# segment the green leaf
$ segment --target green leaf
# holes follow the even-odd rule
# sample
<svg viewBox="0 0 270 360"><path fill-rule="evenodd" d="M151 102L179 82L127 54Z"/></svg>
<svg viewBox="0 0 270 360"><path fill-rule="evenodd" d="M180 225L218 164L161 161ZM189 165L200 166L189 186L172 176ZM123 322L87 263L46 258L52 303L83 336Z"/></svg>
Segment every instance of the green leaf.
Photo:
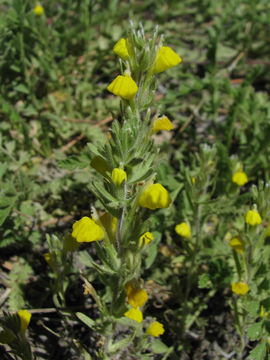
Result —
<svg viewBox="0 0 270 360"><path fill-rule="evenodd" d="M262 322L255 323L251 325L248 329L247 333L249 338L254 341L255 340L259 340L261 338L262 332L262 328L263 322L261 321Z"/></svg>
<svg viewBox="0 0 270 360"><path fill-rule="evenodd" d="M76 315L78 318L80 320L86 325L90 328L93 329L95 326L95 321L83 313L79 312L76 312Z"/></svg>
<svg viewBox="0 0 270 360"><path fill-rule="evenodd" d="M58 162L59 166L60 167L69 170L73 170L77 168L81 168L80 169L90 166L90 161L89 157L85 154L83 154L79 156L70 156L66 159L62 160Z"/></svg>
<svg viewBox="0 0 270 360"><path fill-rule="evenodd" d="M157 339L153 341L151 345L152 350L154 353L159 354L167 352L169 349L161 340Z"/></svg>
<svg viewBox="0 0 270 360"><path fill-rule="evenodd" d="M266 350L266 343L259 343L250 353L248 359L251 360L265 360Z"/></svg>
<svg viewBox="0 0 270 360"><path fill-rule="evenodd" d="M249 302L246 306L246 310L249 314L250 315L254 317L257 317L258 313L259 313L260 303L259 301L253 301Z"/></svg>

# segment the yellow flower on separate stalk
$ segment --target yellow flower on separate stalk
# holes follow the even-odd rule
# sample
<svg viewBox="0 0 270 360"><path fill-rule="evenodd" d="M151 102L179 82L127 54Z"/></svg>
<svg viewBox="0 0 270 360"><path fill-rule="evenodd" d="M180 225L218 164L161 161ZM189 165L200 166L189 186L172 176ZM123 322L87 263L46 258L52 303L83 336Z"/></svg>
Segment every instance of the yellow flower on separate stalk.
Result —
<svg viewBox="0 0 270 360"><path fill-rule="evenodd" d="M146 232L140 236L139 241L139 246L141 247L148 244L154 240L154 236L153 233L149 232Z"/></svg>
<svg viewBox="0 0 270 360"><path fill-rule="evenodd" d="M152 132L156 132L164 130L165 131L169 131L173 129L174 127L174 126L167 116L163 116L154 120L152 127Z"/></svg>
<svg viewBox="0 0 270 360"><path fill-rule="evenodd" d="M151 336L158 337L164 333L165 332L163 324L157 321L153 321L149 326L146 331L147 334Z"/></svg>
<svg viewBox="0 0 270 360"><path fill-rule="evenodd" d="M125 287L125 289L128 299L128 303L134 308L142 307L146 303L148 299L148 295L146 291L146 290L134 287L133 287L131 283L127 283Z"/></svg>
<svg viewBox="0 0 270 360"><path fill-rule="evenodd" d="M171 68L177 65L182 62L182 58L168 46L163 46L158 50L157 54L153 67L153 72L155 73L159 73Z"/></svg>
<svg viewBox="0 0 270 360"><path fill-rule="evenodd" d="M189 224L185 222L182 222L175 226L175 230L177 234L185 238L190 239L192 237L191 233L191 229Z"/></svg>
<svg viewBox="0 0 270 360"><path fill-rule="evenodd" d="M245 222L250 225L253 226L254 226L258 225L262 223L262 219L258 211L256 210L250 210L246 213L245 218Z"/></svg>
<svg viewBox="0 0 270 360"><path fill-rule="evenodd" d="M44 9L42 5L38 4L34 7L33 11L36 16L40 16L44 14Z"/></svg>
<svg viewBox="0 0 270 360"><path fill-rule="evenodd" d="M141 311L137 308L133 308L129 309L126 313L125 311L124 316L139 323L141 323L143 320L143 315Z"/></svg>
<svg viewBox="0 0 270 360"><path fill-rule="evenodd" d="M147 186L143 191L139 197L138 204L142 207L148 208L152 210L154 210L160 208L166 208L170 206L171 200L170 196L168 192L161 184L157 183L156 184L152 184Z"/></svg>
<svg viewBox="0 0 270 360"><path fill-rule="evenodd" d="M234 173L232 177L232 182L233 182L239 186L243 186L244 185L248 182L248 178L245 172L241 171L238 171Z"/></svg>
<svg viewBox="0 0 270 360"><path fill-rule="evenodd" d="M104 237L104 230L92 219L88 217L83 217L83 218L73 224L73 228L72 237L74 237L75 238L77 242L90 242L102 240Z"/></svg>
<svg viewBox="0 0 270 360"><path fill-rule="evenodd" d="M27 310L19 310L17 313L20 319L21 325L21 331L25 332L29 325L31 318L32 314Z"/></svg>
<svg viewBox="0 0 270 360"><path fill-rule="evenodd" d="M233 248L232 249L239 253L243 253L245 248L245 245L242 239L238 237L234 237L229 241L229 245Z"/></svg>
<svg viewBox="0 0 270 360"><path fill-rule="evenodd" d="M245 282L235 282L231 284L231 286L232 292L238 295L246 295L248 292L249 291L249 287L247 283Z"/></svg>
<svg viewBox="0 0 270 360"><path fill-rule="evenodd" d="M114 95L119 96L124 99L129 100L133 99L138 91L138 87L137 85L130 75L126 74L124 75L119 75L111 82L107 88L107 90L114 94Z"/></svg>
<svg viewBox="0 0 270 360"><path fill-rule="evenodd" d="M127 60L129 57L128 49L127 44L127 39L123 38L122 38L114 45L113 50L113 52L118 55L118 56L124 60Z"/></svg>
<svg viewBox="0 0 270 360"><path fill-rule="evenodd" d="M81 244L77 242L76 239L69 234L68 234L64 236L63 241L63 247L65 251L71 251L71 252L76 250L80 245Z"/></svg>
<svg viewBox="0 0 270 360"><path fill-rule="evenodd" d="M127 175L125 171L123 169L119 168L114 168L111 176L112 180L115 185L120 186L123 182L127 180Z"/></svg>

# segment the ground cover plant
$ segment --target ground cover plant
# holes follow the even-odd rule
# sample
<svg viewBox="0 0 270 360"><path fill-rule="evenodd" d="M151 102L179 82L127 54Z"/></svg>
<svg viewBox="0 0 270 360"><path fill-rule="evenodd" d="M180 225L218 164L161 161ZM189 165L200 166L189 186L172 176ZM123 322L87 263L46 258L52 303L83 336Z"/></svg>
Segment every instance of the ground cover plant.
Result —
<svg viewBox="0 0 270 360"><path fill-rule="evenodd" d="M0 249L0 359L7 359L187 359L269 359L270 345L270 302L269 285L270 243L269 130L270 124L269 79L269 2L265 0L167 1L63 1L0 0L1 121L0 126Z"/></svg>

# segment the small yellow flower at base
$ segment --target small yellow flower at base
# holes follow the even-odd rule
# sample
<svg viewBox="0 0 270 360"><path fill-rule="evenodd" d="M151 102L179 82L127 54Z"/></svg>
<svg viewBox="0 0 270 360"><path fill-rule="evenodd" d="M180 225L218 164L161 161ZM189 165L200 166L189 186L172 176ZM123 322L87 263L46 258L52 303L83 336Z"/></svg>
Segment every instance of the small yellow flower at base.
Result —
<svg viewBox="0 0 270 360"><path fill-rule="evenodd" d="M245 172L241 171L238 171L234 173L232 177L232 182L238 185L238 186L242 186L246 184L248 182L248 178Z"/></svg>
<svg viewBox="0 0 270 360"><path fill-rule="evenodd" d="M243 253L245 248L245 245L242 239L238 237L236 237L232 238L229 242L229 244L232 248L234 250L239 253Z"/></svg>
<svg viewBox="0 0 270 360"><path fill-rule="evenodd" d="M125 171L123 169L119 168L114 168L112 172L112 173L111 177L113 182L116 186L120 186L123 182L127 180L127 175Z"/></svg>
<svg viewBox="0 0 270 360"><path fill-rule="evenodd" d="M127 40L125 38L121 38L114 46L113 48L113 52L118 55L118 56L124 60L127 60L129 57L128 49L127 44Z"/></svg>
<svg viewBox="0 0 270 360"><path fill-rule="evenodd" d="M260 224L262 223L262 219L258 211L256 210L250 210L246 213L245 218L245 222L251 226L255 226Z"/></svg>
<svg viewBox="0 0 270 360"><path fill-rule="evenodd" d="M160 184L156 183L157 184L148 185L143 191L139 197L138 203L140 207L150 208L148 209L154 210L160 208L168 208L171 203L171 199L169 194L167 190Z"/></svg>
<svg viewBox="0 0 270 360"><path fill-rule="evenodd" d="M103 239L105 234L104 233L103 229L92 219L88 217L83 217L83 218L73 224L73 228L72 237L76 239L77 242L89 242L98 241Z"/></svg>
<svg viewBox="0 0 270 360"><path fill-rule="evenodd" d="M182 62L182 58L168 46L163 46L158 50L157 55L154 64L153 68L153 72L155 73L159 73L171 68L177 65Z"/></svg>
<svg viewBox="0 0 270 360"><path fill-rule="evenodd" d="M133 99L138 91L138 87L137 85L130 75L119 75L108 85L107 90L114 94L114 95L119 96L124 99L129 100Z"/></svg>
<svg viewBox="0 0 270 360"><path fill-rule="evenodd" d="M248 293L249 289L249 287L247 283L243 282L235 282L231 284L231 286L232 292L238 295L246 295Z"/></svg>
<svg viewBox="0 0 270 360"><path fill-rule="evenodd" d="M124 315L126 317L139 323L141 323L143 320L143 315L141 311L137 308L131 308L131 309L127 311Z"/></svg>
<svg viewBox="0 0 270 360"><path fill-rule="evenodd" d="M134 308L136 308L144 306L148 299L148 295L146 291L143 289L138 288L134 288L129 282L125 287L128 299L128 303Z"/></svg>
<svg viewBox="0 0 270 360"><path fill-rule="evenodd" d="M173 129L174 127L174 126L171 121L170 121L168 117L164 116L161 117L156 119L155 119L152 126L152 132L156 132L164 130L165 131L169 131Z"/></svg>
<svg viewBox="0 0 270 360"><path fill-rule="evenodd" d="M165 332L163 324L157 321L153 321L149 326L146 331L147 334L151 336L158 337L161 335Z"/></svg>
<svg viewBox="0 0 270 360"><path fill-rule="evenodd" d="M139 241L139 246L141 247L148 244L154 240L154 236L153 233L149 232L146 232L140 236Z"/></svg>
<svg viewBox="0 0 270 360"><path fill-rule="evenodd" d="M17 313L20 319L21 325L21 331L25 332L28 327L31 319L32 314L27 310L19 310Z"/></svg>
<svg viewBox="0 0 270 360"><path fill-rule="evenodd" d="M33 11L36 16L40 16L44 14L44 9L42 5L39 4L35 6L33 10Z"/></svg>
<svg viewBox="0 0 270 360"><path fill-rule="evenodd" d="M175 230L177 234L185 238L190 239L192 235L191 234L191 230L189 224L185 222L183 222L175 226Z"/></svg>

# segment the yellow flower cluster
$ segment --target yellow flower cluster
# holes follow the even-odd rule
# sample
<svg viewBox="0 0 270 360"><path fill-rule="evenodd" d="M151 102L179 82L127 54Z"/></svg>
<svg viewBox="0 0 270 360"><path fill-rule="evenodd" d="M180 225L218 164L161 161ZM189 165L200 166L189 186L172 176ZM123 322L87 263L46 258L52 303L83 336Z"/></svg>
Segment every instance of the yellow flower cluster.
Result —
<svg viewBox="0 0 270 360"><path fill-rule="evenodd" d="M125 287L126 295L127 293L128 303L133 307L123 314L125 315L124 316L139 323L143 322L143 314L141 310L138 308L143 307L147 300L148 300L148 296L147 292L143 289L135 287L130 283L127 283ZM146 331L147 334L151 336L157 337L163 334L165 330L164 329L163 324L157 321L153 321L149 326Z"/></svg>
<svg viewBox="0 0 270 360"><path fill-rule="evenodd" d="M147 208L154 210L160 208L167 208L171 204L171 200L170 196L168 192L161 184L157 183L156 184L152 184L147 186L140 195L138 201L139 206Z"/></svg>
<svg viewBox="0 0 270 360"><path fill-rule="evenodd" d="M107 88L107 90L114 94L114 95L119 96L123 99L130 100L134 98L138 91L138 87L136 83L128 73L123 75L119 75L111 82ZM162 72L181 63L182 61L181 57L176 53L168 46L163 46L158 50L153 66L151 70L153 74ZM118 55L121 59L125 60L129 59L130 55L128 47L128 39L122 38L113 46L113 52ZM172 125L168 123L165 127L171 127ZM171 128L167 129L160 129L163 130L171 130ZM153 131L159 131L158 129Z"/></svg>

